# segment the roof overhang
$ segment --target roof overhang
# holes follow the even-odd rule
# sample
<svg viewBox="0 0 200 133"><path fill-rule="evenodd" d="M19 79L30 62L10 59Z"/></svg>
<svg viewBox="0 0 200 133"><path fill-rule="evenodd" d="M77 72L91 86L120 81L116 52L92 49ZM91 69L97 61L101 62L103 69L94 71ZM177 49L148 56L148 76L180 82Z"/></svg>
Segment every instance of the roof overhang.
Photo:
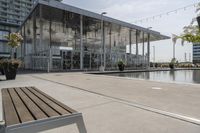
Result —
<svg viewBox="0 0 200 133"><path fill-rule="evenodd" d="M36 7L40 4L52 7L59 9L76 13L81 15L98 19L103 19L103 20L108 22L113 23L126 27L133 29L142 31L148 34L148 33L155 36L159 38L158 40L170 39L170 37L165 35L160 34L160 32L159 32L142 27L129 23L119 20L109 17L105 16L101 16L101 14L96 13L86 10L82 9L72 6L56 1L48 1L38 0L36 4L34 6L32 10L26 18L22 24L23 25L28 18L32 13ZM153 41L155 41L154 39Z"/></svg>

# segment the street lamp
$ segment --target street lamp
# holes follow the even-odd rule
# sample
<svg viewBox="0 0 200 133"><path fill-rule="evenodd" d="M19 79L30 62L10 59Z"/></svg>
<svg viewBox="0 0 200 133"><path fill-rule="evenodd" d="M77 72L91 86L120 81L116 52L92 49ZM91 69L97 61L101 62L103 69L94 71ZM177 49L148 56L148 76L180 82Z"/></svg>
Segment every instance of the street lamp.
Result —
<svg viewBox="0 0 200 133"><path fill-rule="evenodd" d="M150 68L150 33L148 33L148 38L147 42L148 40L147 44L147 48L148 62L148 68ZM150 27L146 28L148 31L151 31L149 30L153 27Z"/></svg>
<svg viewBox="0 0 200 133"><path fill-rule="evenodd" d="M153 65L155 68L155 46L152 46L153 50Z"/></svg>
<svg viewBox="0 0 200 133"><path fill-rule="evenodd" d="M103 15L108 14L106 12L102 12L101 15L101 62L100 71L104 71L105 67L105 52L104 39L103 34L104 36L103 29ZM103 61L103 54L104 56L104 64Z"/></svg>

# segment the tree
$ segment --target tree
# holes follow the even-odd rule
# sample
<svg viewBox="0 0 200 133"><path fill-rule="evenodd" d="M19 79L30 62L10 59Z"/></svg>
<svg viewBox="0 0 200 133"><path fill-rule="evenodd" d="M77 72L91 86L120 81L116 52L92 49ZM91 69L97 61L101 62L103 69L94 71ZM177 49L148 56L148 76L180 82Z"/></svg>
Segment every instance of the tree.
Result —
<svg viewBox="0 0 200 133"><path fill-rule="evenodd" d="M19 34L21 33L12 33L4 37L8 40L8 41L7 45L11 47L11 58L13 58L13 53L14 55L13 50L22 44L20 43L23 41L23 37Z"/></svg>
<svg viewBox="0 0 200 133"><path fill-rule="evenodd" d="M174 35L173 33L172 38L172 40L174 44L176 43L177 39L181 39L182 41L182 46L186 40L186 42L188 42L197 44L199 43L200 45L200 27L194 23L197 21L197 18L198 17L200 16L200 4L199 2L196 8L196 10L197 16L196 18L193 18L191 22L187 27L186 25L183 29L183 33L182 34L178 36L179 35Z"/></svg>

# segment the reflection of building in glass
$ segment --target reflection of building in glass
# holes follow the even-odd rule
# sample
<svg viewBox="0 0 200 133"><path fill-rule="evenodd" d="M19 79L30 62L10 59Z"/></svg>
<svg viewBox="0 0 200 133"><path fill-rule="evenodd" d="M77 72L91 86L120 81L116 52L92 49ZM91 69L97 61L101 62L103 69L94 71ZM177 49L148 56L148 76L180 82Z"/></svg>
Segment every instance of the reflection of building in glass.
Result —
<svg viewBox="0 0 200 133"><path fill-rule="evenodd" d="M200 63L200 44L193 44L193 63Z"/></svg>
<svg viewBox="0 0 200 133"><path fill-rule="evenodd" d="M5 38L5 35L7 35L11 32L16 32L20 25L24 20L27 15L28 15L32 8L34 3L37 0L0 0L0 58L2 57L9 56L10 52L10 48L6 45L7 41ZM62 0L58 0L56 1L60 1ZM45 0L47 1L49 0Z"/></svg>
<svg viewBox="0 0 200 133"><path fill-rule="evenodd" d="M18 50L18 57L24 59L24 67L28 69L53 70L97 70L100 66L102 61L104 66L107 70L116 69L118 65L116 65L119 60L123 60L126 64L127 68L144 67L149 64L150 41L165 39L169 39L158 32L154 31L134 25L104 16L74 7L53 1L50 2L38 1L34 9L27 18L21 27L21 32L24 37L24 43ZM101 19L103 19L103 38L102 40ZM142 45L142 49L138 51L139 45ZM101 61L101 56L103 57Z"/></svg>

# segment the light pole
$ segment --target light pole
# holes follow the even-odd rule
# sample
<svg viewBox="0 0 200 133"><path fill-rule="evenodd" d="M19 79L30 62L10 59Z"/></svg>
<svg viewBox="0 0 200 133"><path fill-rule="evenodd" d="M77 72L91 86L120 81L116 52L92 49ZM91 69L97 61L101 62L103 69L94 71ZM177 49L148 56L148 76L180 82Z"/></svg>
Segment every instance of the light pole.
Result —
<svg viewBox="0 0 200 133"><path fill-rule="evenodd" d="M148 59L147 57L148 63L148 68L150 68L150 33L148 33L147 46L147 53ZM150 29L153 27L148 27L147 30L150 31Z"/></svg>
<svg viewBox="0 0 200 133"><path fill-rule="evenodd" d="M153 63L154 65L153 66L155 67L155 46L152 46L153 50Z"/></svg>
<svg viewBox="0 0 200 133"><path fill-rule="evenodd" d="M105 59L105 52L104 39L103 26L103 15L108 14L106 12L102 12L101 15L101 62L100 71L104 71L105 67L105 60L103 64L103 54L104 56L104 61Z"/></svg>

